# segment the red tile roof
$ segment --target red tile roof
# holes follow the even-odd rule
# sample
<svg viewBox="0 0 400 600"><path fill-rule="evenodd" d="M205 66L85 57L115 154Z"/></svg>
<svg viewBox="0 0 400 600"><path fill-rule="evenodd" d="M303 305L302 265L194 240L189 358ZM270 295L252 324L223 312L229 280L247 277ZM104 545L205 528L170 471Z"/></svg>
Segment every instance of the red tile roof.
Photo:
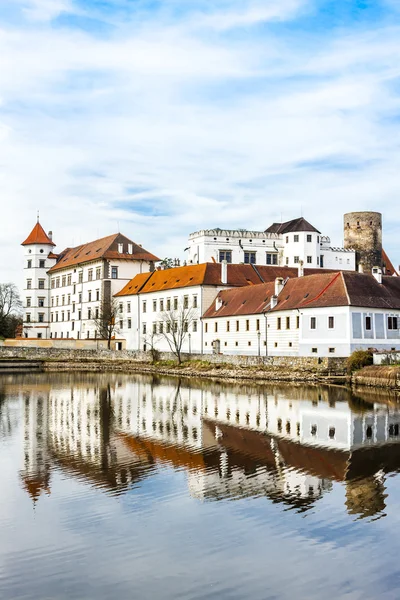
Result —
<svg viewBox="0 0 400 600"><path fill-rule="evenodd" d="M37 244L44 245L50 245L54 246L56 245L48 236L45 232L43 228L38 221L35 225L31 232L24 242L20 245L26 246L25 245Z"/></svg>
<svg viewBox="0 0 400 600"><path fill-rule="evenodd" d="M399 273L396 270L387 254L386 253L384 249L382 251L382 261L385 268L385 271L386 275L397 275L398 277Z"/></svg>
<svg viewBox="0 0 400 600"><path fill-rule="evenodd" d="M297 278L289 279L278 297L278 302L273 311L341 306L350 306L372 308L400 309L400 277L383 277L382 285L371 275L346 272L321 273ZM223 304L217 309L218 303L214 302L203 316L206 318L254 314L259 314L269 310L271 296L274 292L274 283L267 283L248 288L224 290L219 293L218 298Z"/></svg>
<svg viewBox="0 0 400 600"><path fill-rule="evenodd" d="M139 261L158 262L160 259L132 241L123 235L118 233L79 246L74 248L68 248L60 253L58 261L48 272L52 273L62 269L99 259ZM124 244L123 253L118 253L118 244ZM133 249L132 254L128 254L128 244L132 244Z"/></svg>

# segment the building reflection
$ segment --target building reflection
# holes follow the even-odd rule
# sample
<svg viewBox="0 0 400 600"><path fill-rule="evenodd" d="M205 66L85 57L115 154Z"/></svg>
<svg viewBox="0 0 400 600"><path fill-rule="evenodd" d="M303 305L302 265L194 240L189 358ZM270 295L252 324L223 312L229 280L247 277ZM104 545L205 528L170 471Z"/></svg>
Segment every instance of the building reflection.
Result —
<svg viewBox="0 0 400 600"><path fill-rule="evenodd" d="M369 395L366 402L362 395L356 396L344 388L271 386L267 388L187 381L142 376L130 377L111 375L75 377L60 379L55 386L50 378L39 387L23 389L20 396L24 418L22 483L34 501L43 493L50 493L52 469L61 469L81 480L115 494L123 493L150 475L159 464L186 471L190 495L203 501L252 497L266 497L299 510L308 510L338 481L345 485L347 511L358 518L383 514L385 507L387 473L396 471L400 464L400 413L395 405L378 403Z"/></svg>

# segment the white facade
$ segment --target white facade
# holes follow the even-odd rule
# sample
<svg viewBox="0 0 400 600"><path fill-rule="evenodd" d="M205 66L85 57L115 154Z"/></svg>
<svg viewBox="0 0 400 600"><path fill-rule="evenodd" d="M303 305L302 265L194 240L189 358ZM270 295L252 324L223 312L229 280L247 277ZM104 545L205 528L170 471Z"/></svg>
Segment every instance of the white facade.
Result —
<svg viewBox="0 0 400 600"><path fill-rule="evenodd" d="M216 230L203 230L193 233L189 236L188 263L195 264L215 261L221 263L223 259L235 264L244 263L250 263L258 265L271 265L297 267L301 264L306 268L318 268L348 270L356 270L356 254L353 250L331 247L329 238L321 235L315 231L301 231L282 234L241 230Z"/></svg>
<svg viewBox="0 0 400 600"><path fill-rule="evenodd" d="M23 336L29 338L50 338L50 307L51 303L50 294L50 284L47 272L55 263L56 259L52 257L53 244L46 244L35 243L24 246L24 287L22 297L24 309L23 332Z"/></svg>
<svg viewBox="0 0 400 600"><path fill-rule="evenodd" d="M361 308L344 306L340 307L314 308L285 311L277 311L248 315L204 319L204 353L217 353L236 355L264 356L347 357L355 350L374 348L381 350L400 350L400 329L392 329L395 317L400 326L400 311Z"/></svg>

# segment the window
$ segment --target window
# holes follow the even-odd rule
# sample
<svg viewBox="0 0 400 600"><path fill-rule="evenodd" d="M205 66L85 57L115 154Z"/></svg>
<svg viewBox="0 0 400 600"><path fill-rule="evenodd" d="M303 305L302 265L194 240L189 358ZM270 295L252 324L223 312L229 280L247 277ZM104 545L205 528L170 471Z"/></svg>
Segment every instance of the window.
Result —
<svg viewBox="0 0 400 600"><path fill-rule="evenodd" d="M56 288L59 288L60 286L60 277L57 277L56 280Z"/></svg>
<svg viewBox="0 0 400 600"><path fill-rule="evenodd" d="M244 263L247 264L256 264L256 252L245 252L244 255Z"/></svg>
<svg viewBox="0 0 400 600"><path fill-rule="evenodd" d="M54 318L54 316L52 312L51 314L51 322L53 322Z"/></svg>
<svg viewBox="0 0 400 600"><path fill-rule="evenodd" d="M312 256L307 256L307 262L308 264L312 264Z"/></svg>
<svg viewBox="0 0 400 600"><path fill-rule="evenodd" d="M286 265L289 265L289 257L286 257Z"/></svg>
<svg viewBox="0 0 400 600"><path fill-rule="evenodd" d="M217 333L218 331L218 322L215 322L214 327L215 332Z"/></svg>
<svg viewBox="0 0 400 600"><path fill-rule="evenodd" d="M81 310L78 310L78 320L81 320Z"/></svg>
<svg viewBox="0 0 400 600"><path fill-rule="evenodd" d="M258 331L259 333L260 329L260 319L257 319L256 322L256 331Z"/></svg>
<svg viewBox="0 0 400 600"><path fill-rule="evenodd" d="M372 320L370 316L366 316L365 319L365 328L367 331L371 331L372 329Z"/></svg>
<svg viewBox="0 0 400 600"><path fill-rule="evenodd" d="M123 320L120 320L119 323L119 329L123 329Z"/></svg>
<svg viewBox="0 0 400 600"><path fill-rule="evenodd" d="M27 289L32 289L32 280L28 279L27 282Z"/></svg>
<svg viewBox="0 0 400 600"><path fill-rule="evenodd" d="M281 330L281 321L282 321L281 317L278 317L277 320L277 329L280 330Z"/></svg>
<svg viewBox="0 0 400 600"><path fill-rule="evenodd" d="M156 312L157 310L157 301L155 300L153 300L153 312Z"/></svg>
<svg viewBox="0 0 400 600"><path fill-rule="evenodd" d="M317 425L313 424L315 425L311 425L311 430L310 428L311 434L312 436L316 436L317 432Z"/></svg>
<svg viewBox="0 0 400 600"><path fill-rule="evenodd" d="M170 333L171 331L171 323L168 321L166 324L166 333Z"/></svg>
<svg viewBox="0 0 400 600"><path fill-rule="evenodd" d="M398 318L396 317L388 317L388 329L391 330L397 330L398 328Z"/></svg>
<svg viewBox="0 0 400 600"><path fill-rule="evenodd" d="M197 308L198 306L198 300L197 295L194 295L193 298L193 308Z"/></svg>
<svg viewBox="0 0 400 600"><path fill-rule="evenodd" d="M41 259L43 260L39 260L39 268L45 268L45 260Z"/></svg>
<svg viewBox="0 0 400 600"><path fill-rule="evenodd" d="M58 322L58 312L56 312L55 315L55 321Z"/></svg>
<svg viewBox="0 0 400 600"><path fill-rule="evenodd" d="M26 322L30 323L31 321L31 315L32 314L28 313L26 315Z"/></svg>
<svg viewBox="0 0 400 600"><path fill-rule="evenodd" d="M266 256L266 264L269 265L277 265L278 263L278 255L275 253L267 253Z"/></svg>
<svg viewBox="0 0 400 600"><path fill-rule="evenodd" d="M81 303L82 303L82 295L81 291L78 295L78 302Z"/></svg>
<svg viewBox="0 0 400 600"><path fill-rule="evenodd" d="M70 311L68 311L67 314L67 320L70 321Z"/></svg>
<svg viewBox="0 0 400 600"><path fill-rule="evenodd" d="M112 266L111 269L111 278L114 279L118 279L118 267L114 266Z"/></svg>
<svg viewBox="0 0 400 600"><path fill-rule="evenodd" d="M123 252L123 245L124 244L120 243L118 245L118 253L122 254Z"/></svg>
<svg viewBox="0 0 400 600"><path fill-rule="evenodd" d="M127 313L130 313L131 311L131 304L129 301L127 304Z"/></svg>
<svg viewBox="0 0 400 600"><path fill-rule="evenodd" d="M144 323L143 324L142 330L143 334L146 334L147 332L147 325L148 324Z"/></svg>
<svg viewBox="0 0 400 600"><path fill-rule="evenodd" d="M92 315L91 310L91 308L88 308L87 315L87 317L90 321L91 317L91 313Z"/></svg>
<svg viewBox="0 0 400 600"><path fill-rule="evenodd" d="M195 321L197 320L193 321L193 332L197 332L197 321Z"/></svg>
<svg viewBox="0 0 400 600"><path fill-rule="evenodd" d="M310 329L315 330L316 328L316 317L311 317L310 320Z"/></svg>
<svg viewBox="0 0 400 600"><path fill-rule="evenodd" d="M153 322L153 333L157 333L157 323Z"/></svg>
<svg viewBox="0 0 400 600"><path fill-rule="evenodd" d="M55 279L52 279L51 282L51 288L54 289L55 287Z"/></svg>
<svg viewBox="0 0 400 600"><path fill-rule="evenodd" d="M395 437L399 436L399 424L390 424L389 427L389 436L391 437Z"/></svg>
<svg viewBox="0 0 400 600"><path fill-rule="evenodd" d="M82 283L83 281L83 271L81 270L78 275L78 283Z"/></svg>
<svg viewBox="0 0 400 600"><path fill-rule="evenodd" d="M128 254L133 254L133 245L132 243L128 243Z"/></svg>
<svg viewBox="0 0 400 600"><path fill-rule="evenodd" d="M299 235L295 234L294 237L294 242L299 242Z"/></svg>
<svg viewBox="0 0 400 600"><path fill-rule="evenodd" d="M246 331L249 331L250 327L250 323L248 319L246 321Z"/></svg>
<svg viewBox="0 0 400 600"><path fill-rule="evenodd" d="M64 311L62 311L61 314L61 320L64 321Z"/></svg>
<svg viewBox="0 0 400 600"><path fill-rule="evenodd" d="M308 243L312 242L312 236L311 234L307 234L307 238L306 238Z"/></svg>
<svg viewBox="0 0 400 600"><path fill-rule="evenodd" d="M68 294L67 304L70 305L71 303L71 296L72 295Z"/></svg>
<svg viewBox="0 0 400 600"><path fill-rule="evenodd" d="M95 310L95 318L98 319L99 317L99 310L98 306Z"/></svg>
<svg viewBox="0 0 400 600"><path fill-rule="evenodd" d="M159 302L160 304L160 311L164 311L164 300L162 299L161 298Z"/></svg>
<svg viewBox="0 0 400 600"><path fill-rule="evenodd" d="M286 236L286 243L289 243L289 236Z"/></svg>
<svg viewBox="0 0 400 600"><path fill-rule="evenodd" d="M335 320L333 316L329 316L328 319L328 328L330 329L334 329L335 324Z"/></svg>
<svg viewBox="0 0 400 600"><path fill-rule="evenodd" d="M72 312L75 312L75 302L73 302L72 305Z"/></svg>
<svg viewBox="0 0 400 600"><path fill-rule="evenodd" d="M88 272L88 281L92 281L93 279L93 269L89 269Z"/></svg>
<svg viewBox="0 0 400 600"><path fill-rule="evenodd" d="M38 333L37 335L38 339L42 339L42 333Z"/></svg>
<svg viewBox="0 0 400 600"><path fill-rule="evenodd" d="M44 307L45 303L45 298L41 297L39 298L38 299L38 307Z"/></svg>
<svg viewBox="0 0 400 600"><path fill-rule="evenodd" d="M219 250L219 262L221 262L224 260L228 263L232 263L232 251Z"/></svg>
<svg viewBox="0 0 400 600"><path fill-rule="evenodd" d="M290 316L286 317L286 329L290 329L290 317L288 317Z"/></svg>
<svg viewBox="0 0 400 600"><path fill-rule="evenodd" d="M75 296L76 292L76 284L73 284L73 293Z"/></svg>
<svg viewBox="0 0 400 600"><path fill-rule="evenodd" d="M39 279L38 282L38 288L41 289L45 289L45 280L43 279Z"/></svg>
<svg viewBox="0 0 400 600"><path fill-rule="evenodd" d="M96 278L97 280L101 278L101 267L97 267L96 270Z"/></svg>
<svg viewBox="0 0 400 600"><path fill-rule="evenodd" d="M167 304L167 311L170 311L171 309L171 300L169 297L167 300L166 306Z"/></svg>
<svg viewBox="0 0 400 600"><path fill-rule="evenodd" d="M314 348L311 349L311 352L315 354L318 352L318 349L314 347Z"/></svg>
<svg viewBox="0 0 400 600"><path fill-rule="evenodd" d="M31 307L31 299L29 296L26 300L26 307Z"/></svg>
<svg viewBox="0 0 400 600"><path fill-rule="evenodd" d="M236 331L239 332L240 328L240 323L238 319L236 322Z"/></svg>
<svg viewBox="0 0 400 600"><path fill-rule="evenodd" d="M329 353L333 354L334 352L335 354L335 348L331 348L333 347L329 348Z"/></svg>
<svg viewBox="0 0 400 600"><path fill-rule="evenodd" d="M174 299L174 310L177 310L178 308L178 299L176 296Z"/></svg>
<svg viewBox="0 0 400 600"><path fill-rule="evenodd" d="M208 323L205 323L205 333L208 333Z"/></svg>
<svg viewBox="0 0 400 600"><path fill-rule="evenodd" d="M142 308L142 312L145 313L146 313L147 309L147 305L146 301L143 301Z"/></svg>
<svg viewBox="0 0 400 600"><path fill-rule="evenodd" d="M32 268L32 260L28 260L27 263L27 267L28 269Z"/></svg>
<svg viewBox="0 0 400 600"><path fill-rule="evenodd" d="M188 309L189 307L189 298L188 296L184 296L184 304L183 302L184 309Z"/></svg>
<svg viewBox="0 0 400 600"><path fill-rule="evenodd" d="M294 263L297 264L300 262L299 257L300 256L294 256Z"/></svg>
<svg viewBox="0 0 400 600"><path fill-rule="evenodd" d="M72 276L70 273L67 277L67 284L69 287L72 283Z"/></svg>
<svg viewBox="0 0 400 600"><path fill-rule="evenodd" d="M129 318L127 320L127 325L128 329L131 329L132 327L132 320L133 319Z"/></svg>
<svg viewBox="0 0 400 600"><path fill-rule="evenodd" d="M230 330L230 321L227 321L226 324L226 331L229 332Z"/></svg>
<svg viewBox="0 0 400 600"><path fill-rule="evenodd" d="M296 328L299 329L300 325L300 317L298 314L296 317Z"/></svg>
<svg viewBox="0 0 400 600"><path fill-rule="evenodd" d="M160 322L159 325L159 333L162 334L163 334L163 330L164 330L163 326L163 322Z"/></svg>

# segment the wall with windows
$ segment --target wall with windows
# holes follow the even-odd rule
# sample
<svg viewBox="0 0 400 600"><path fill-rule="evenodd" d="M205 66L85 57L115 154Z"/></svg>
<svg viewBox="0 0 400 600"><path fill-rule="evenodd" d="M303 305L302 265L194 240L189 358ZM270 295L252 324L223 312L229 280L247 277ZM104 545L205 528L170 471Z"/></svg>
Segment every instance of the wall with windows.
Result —
<svg viewBox="0 0 400 600"><path fill-rule="evenodd" d="M39 338L46 339L50 337L50 286L47 272L55 263L55 259L48 257L53 248L51 245L30 244L24 247L24 277L25 283L22 296L24 310L23 337L28 338Z"/></svg>
<svg viewBox="0 0 400 600"><path fill-rule="evenodd" d="M296 232L294 233L288 233L283 235L283 264L284 264L290 267L298 267L300 262L302 261L305 268L316 268L320 267L320 245L321 235L315 232Z"/></svg>
<svg viewBox="0 0 400 600"><path fill-rule="evenodd" d="M350 311L351 325L351 351L358 349L368 348L372 347L378 350L400 350L400 311L390 310L351 307Z"/></svg>
<svg viewBox="0 0 400 600"><path fill-rule="evenodd" d="M356 270L356 252L352 250L347 250L336 248L321 248L320 264L324 269L341 270Z"/></svg>
<svg viewBox="0 0 400 600"><path fill-rule="evenodd" d="M345 306L343 307L330 307L314 309L303 309L300 311L301 315L301 337L299 347L300 356L335 356L344 357L350 355L350 340L349 307Z"/></svg>

